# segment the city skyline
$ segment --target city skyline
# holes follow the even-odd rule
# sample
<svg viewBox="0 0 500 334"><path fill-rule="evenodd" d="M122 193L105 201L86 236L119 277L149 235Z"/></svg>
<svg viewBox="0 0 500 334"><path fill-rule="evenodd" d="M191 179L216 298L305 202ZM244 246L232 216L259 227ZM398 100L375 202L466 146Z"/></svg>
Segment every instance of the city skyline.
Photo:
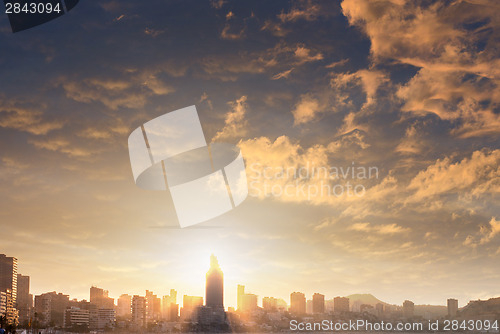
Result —
<svg viewBox="0 0 500 334"><path fill-rule="evenodd" d="M218 305L218 297L211 297L212 301L207 304L209 289L214 289L213 282L209 288L209 274L213 275L218 272L222 275L221 267L219 265L217 257L212 253L210 256L210 263L205 282L204 289L204 295L198 295L188 291L181 293L174 287L167 288L170 295L161 293L157 295L163 297L171 296L173 290L176 296L192 296L202 298L204 305L210 306L214 306ZM283 296L271 295L267 296L255 294L255 290L249 295L256 296L256 304L263 308L265 298L275 298L284 300L288 306L292 306L292 299L294 294L298 294L303 295L304 301L313 301L316 295L322 296L323 302L340 298L347 298L351 295L367 295L374 296L369 292L360 292L347 295L340 295L336 294L328 295L324 294L320 291L316 291L310 294L299 292L303 290L292 291L288 296ZM72 296L68 294L70 300L88 301L92 303L100 304L101 295L105 298L113 300L113 306L119 307L118 301L119 297L126 295L131 297L135 295L140 296L146 290L146 295L155 291L150 289L143 289L140 293L122 292L116 297L109 296L109 290L105 290L95 285L91 285L89 294L85 298ZM230 308L239 309L241 308L238 302L238 295L240 292L240 287L242 287L241 294L248 294L245 290L245 285L237 284L235 287L236 295L235 300L231 302L223 299L226 306L222 305L226 310ZM451 300L456 301L457 308L462 307L472 300L465 301L460 301L453 298L453 296L449 296L442 304L436 304L436 306L447 306ZM27 278L27 286L32 296L34 296L52 292L53 291L45 291L40 293L36 293L29 288L31 277L16 273L16 277L20 277ZM220 288L215 288L215 294L227 295L223 287L221 292ZM377 298L384 304L395 305L404 305L404 302L398 303L389 303L382 299ZM220 284L225 285L216 277L216 285ZM54 290L54 292L65 294L64 290ZM183 307L183 303L179 302L179 307ZM498 297L496 296L491 296L486 299ZM427 302L420 305L430 305ZM0 256L7 256L4 254L0 254ZM26 291L26 282L24 289ZM213 300L217 300L214 304ZM304 303L304 310L306 305Z"/></svg>
<svg viewBox="0 0 500 334"><path fill-rule="evenodd" d="M79 299L86 298L90 285L105 287L114 298L123 293L143 295L145 289L166 296L173 287L181 294L203 296L208 259L213 252L224 270L224 306L235 306L238 284L246 285L247 293L288 299L291 292L322 293L328 298L368 292L393 305L403 303L444 305L448 298L456 298L462 306L468 301L500 296L500 111L499 2L495 0L285 0L263 1L196 0L168 1L103 0L83 2L58 19L13 35L6 15L0 15L0 213L1 253L17 256L19 273L30 276L33 294L59 290ZM144 124L168 112L195 105L206 142L237 145L245 160L249 194L245 201L226 214L182 230L169 191L142 190L134 184L128 148L129 135Z"/></svg>

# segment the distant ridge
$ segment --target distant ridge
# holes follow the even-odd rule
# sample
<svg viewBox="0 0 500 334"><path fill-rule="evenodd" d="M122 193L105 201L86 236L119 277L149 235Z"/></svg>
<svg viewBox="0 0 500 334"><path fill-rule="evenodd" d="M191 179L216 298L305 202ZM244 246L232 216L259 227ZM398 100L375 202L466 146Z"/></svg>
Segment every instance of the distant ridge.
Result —
<svg viewBox="0 0 500 334"><path fill-rule="evenodd" d="M346 297L350 299L350 305L355 304L353 303L366 304L373 306L374 306L379 303L386 305L390 305L389 304L382 301L377 298L371 294L353 294Z"/></svg>

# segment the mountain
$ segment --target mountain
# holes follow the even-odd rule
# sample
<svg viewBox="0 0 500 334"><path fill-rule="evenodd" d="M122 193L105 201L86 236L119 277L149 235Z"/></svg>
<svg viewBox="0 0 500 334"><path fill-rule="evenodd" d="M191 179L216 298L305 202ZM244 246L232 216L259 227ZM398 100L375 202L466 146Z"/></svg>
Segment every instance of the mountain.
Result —
<svg viewBox="0 0 500 334"><path fill-rule="evenodd" d="M470 317L487 314L495 314L500 315L500 297L496 298L492 298L488 300L482 301L484 300L471 301L463 308L461 309L460 313L466 317Z"/></svg>
<svg viewBox="0 0 500 334"><path fill-rule="evenodd" d="M390 304L381 301L372 295L370 294L354 294L348 296L351 305L356 304L366 304L374 306L379 303L381 303L385 305L389 305Z"/></svg>

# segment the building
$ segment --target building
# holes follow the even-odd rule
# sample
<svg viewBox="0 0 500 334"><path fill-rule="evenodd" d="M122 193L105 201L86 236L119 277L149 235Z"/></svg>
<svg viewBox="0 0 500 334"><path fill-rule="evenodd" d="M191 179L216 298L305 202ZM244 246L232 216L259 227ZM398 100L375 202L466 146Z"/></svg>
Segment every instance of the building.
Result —
<svg viewBox="0 0 500 334"><path fill-rule="evenodd" d="M263 309L269 312L273 312L277 310L278 308L278 299L273 297L264 297L262 300L262 305Z"/></svg>
<svg viewBox="0 0 500 334"><path fill-rule="evenodd" d="M17 300L17 259L13 257L8 257L4 254L0 254L0 291L6 292L4 291L9 290L11 295L14 303L15 304Z"/></svg>
<svg viewBox="0 0 500 334"><path fill-rule="evenodd" d="M237 309L240 310L242 305L242 298L245 293L245 286L243 285L238 285L237 288Z"/></svg>
<svg viewBox="0 0 500 334"><path fill-rule="evenodd" d="M0 291L0 317L4 317L6 315L7 305L7 297L6 292Z"/></svg>
<svg viewBox="0 0 500 334"><path fill-rule="evenodd" d="M156 296L152 291L146 290L146 320L147 324L151 323L155 323L161 319L161 299Z"/></svg>
<svg viewBox="0 0 500 334"><path fill-rule="evenodd" d="M350 308L350 303L349 298L345 297L335 297L334 300L334 312L339 313L349 312Z"/></svg>
<svg viewBox="0 0 500 334"><path fill-rule="evenodd" d="M311 300L306 300L306 314L312 314L313 312L313 301Z"/></svg>
<svg viewBox="0 0 500 334"><path fill-rule="evenodd" d="M239 311L246 312L250 312L256 310L258 307L257 303L258 297L258 295L245 293L245 286L241 285L237 285L237 308Z"/></svg>
<svg viewBox="0 0 500 334"><path fill-rule="evenodd" d="M183 298L183 306L180 313L181 320L186 321L190 321L192 317L193 313L198 307L203 305L203 297L193 296L184 295Z"/></svg>
<svg viewBox="0 0 500 334"><path fill-rule="evenodd" d="M292 292L290 296L290 312L295 315L301 315L306 314L306 299L304 294L300 292Z"/></svg>
<svg viewBox="0 0 500 334"><path fill-rule="evenodd" d="M278 298L277 301L277 309L282 313L288 310L288 306L285 300L280 298Z"/></svg>
<svg viewBox="0 0 500 334"><path fill-rule="evenodd" d="M411 318L413 318L414 314L414 308L415 310L414 303L408 300L405 300L403 304L403 316L408 319Z"/></svg>
<svg viewBox="0 0 500 334"><path fill-rule="evenodd" d="M325 296L321 294L317 293L315 293L312 300L313 302L313 314L321 314L325 313Z"/></svg>
<svg viewBox="0 0 500 334"><path fill-rule="evenodd" d="M16 307L18 311L19 317L19 323L24 326L29 323L32 317L33 305L33 296L30 292L30 277L19 274L17 276L17 303Z"/></svg>
<svg viewBox="0 0 500 334"><path fill-rule="evenodd" d="M359 312L364 313L370 313L376 315L376 312L374 306L369 304L361 304L360 307Z"/></svg>
<svg viewBox="0 0 500 334"><path fill-rule="evenodd" d="M456 299L448 299L447 302L448 316L451 318L453 318L457 316L458 308L458 300Z"/></svg>
<svg viewBox="0 0 500 334"><path fill-rule="evenodd" d="M83 330L89 328L89 320L90 322L89 310L82 309L72 306L74 307L67 308L64 313L64 328L69 329L77 330L79 329Z"/></svg>
<svg viewBox="0 0 500 334"><path fill-rule="evenodd" d="M116 316L115 310L113 309L106 309L102 308L97 310L97 329L100 330L110 330L115 328Z"/></svg>
<svg viewBox="0 0 500 334"><path fill-rule="evenodd" d="M94 286L93 285L90 289L90 303L95 305L99 308L108 309L114 309L114 299L109 297L108 295L108 291Z"/></svg>
<svg viewBox="0 0 500 334"><path fill-rule="evenodd" d="M206 302L205 306L199 306L194 309L195 315L191 316L191 321L194 321L203 326L216 326L214 329L226 324L226 316L223 304L223 273L220 267L216 256L212 254L210 258L210 267L206 275Z"/></svg>
<svg viewBox="0 0 500 334"><path fill-rule="evenodd" d="M117 303L117 316L119 317L128 319L131 318L132 312L132 297L127 294L123 294L118 298Z"/></svg>
<svg viewBox="0 0 500 334"><path fill-rule="evenodd" d="M35 305L34 310L37 315L37 320L41 326L52 326L63 327L64 323L64 316L66 309L69 305L69 296L61 293L52 292L39 295L35 296Z"/></svg>
<svg viewBox="0 0 500 334"><path fill-rule="evenodd" d="M170 295L167 295L163 296L162 301L162 318L167 321L176 321L178 317L179 306L177 303L177 291L173 289L170 290Z"/></svg>
<svg viewBox="0 0 500 334"><path fill-rule="evenodd" d="M245 294L242 296L241 303L241 311L246 312L251 312L257 309L258 307L257 303L258 301L258 296L254 294Z"/></svg>
<svg viewBox="0 0 500 334"><path fill-rule="evenodd" d="M206 306L214 308L224 308L223 303L223 273L219 266L217 258L212 254L210 260L210 267L206 275Z"/></svg>
<svg viewBox="0 0 500 334"><path fill-rule="evenodd" d="M196 322L201 325L207 326L208 325L215 325L213 324L221 325L226 322L226 317L224 309L219 307L214 308L209 306L201 306L195 309L196 317Z"/></svg>
<svg viewBox="0 0 500 334"><path fill-rule="evenodd" d="M0 316L1 316L5 317L7 324L16 325L18 324L18 313L14 306L12 295L12 292L8 289L0 292Z"/></svg>
<svg viewBox="0 0 500 334"><path fill-rule="evenodd" d="M18 324L18 313L15 307L17 302L17 259L14 257L8 257L4 254L0 254L0 292L5 292L5 315L7 319L7 323L12 324Z"/></svg>
<svg viewBox="0 0 500 334"><path fill-rule="evenodd" d="M131 309L132 317L132 321L136 326L141 327L145 327L146 325L146 298L141 296L135 295L132 298L132 311Z"/></svg>

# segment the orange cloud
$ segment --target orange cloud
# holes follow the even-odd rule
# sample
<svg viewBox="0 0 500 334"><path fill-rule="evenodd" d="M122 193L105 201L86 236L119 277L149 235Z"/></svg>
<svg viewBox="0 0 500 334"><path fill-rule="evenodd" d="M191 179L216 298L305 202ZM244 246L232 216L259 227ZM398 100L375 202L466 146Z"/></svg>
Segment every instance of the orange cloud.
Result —
<svg viewBox="0 0 500 334"><path fill-rule="evenodd" d="M352 25L360 27L371 40L371 51L374 63L382 62L388 59L420 68L418 74L405 85L400 88L396 95L404 102L402 110L420 115L432 112L442 119L454 123L455 127L451 134L466 138L500 133L500 116L494 110L500 106L500 95L497 88L500 83L500 61L493 36L499 37L500 25L495 16L500 8L498 3L491 1L457 1L453 2L439 1L429 6L419 6L417 2L406 0L385 0L367 1L343 0L342 7L344 14ZM460 27L471 22L487 22L475 30L467 30ZM487 41L484 49L478 48L476 44L480 40ZM487 35L486 31L492 31L492 36Z"/></svg>
<svg viewBox="0 0 500 334"><path fill-rule="evenodd" d="M234 102L230 102L229 104L233 110L225 114L225 124L222 130L217 132L211 141L224 140L230 138L240 138L244 136L247 132L247 122L245 119L245 115L247 111L248 105L246 104L247 98L246 96L243 96Z"/></svg>
<svg viewBox="0 0 500 334"><path fill-rule="evenodd" d="M489 151L475 151L470 158L465 158L458 162L454 162L448 157L437 161L425 170L418 173L411 181L407 189L414 193L407 200L407 202L420 202L439 195L452 193L464 195L468 194L472 196L479 197L488 194L496 194L500 193L500 173L498 166L500 163L500 150Z"/></svg>

